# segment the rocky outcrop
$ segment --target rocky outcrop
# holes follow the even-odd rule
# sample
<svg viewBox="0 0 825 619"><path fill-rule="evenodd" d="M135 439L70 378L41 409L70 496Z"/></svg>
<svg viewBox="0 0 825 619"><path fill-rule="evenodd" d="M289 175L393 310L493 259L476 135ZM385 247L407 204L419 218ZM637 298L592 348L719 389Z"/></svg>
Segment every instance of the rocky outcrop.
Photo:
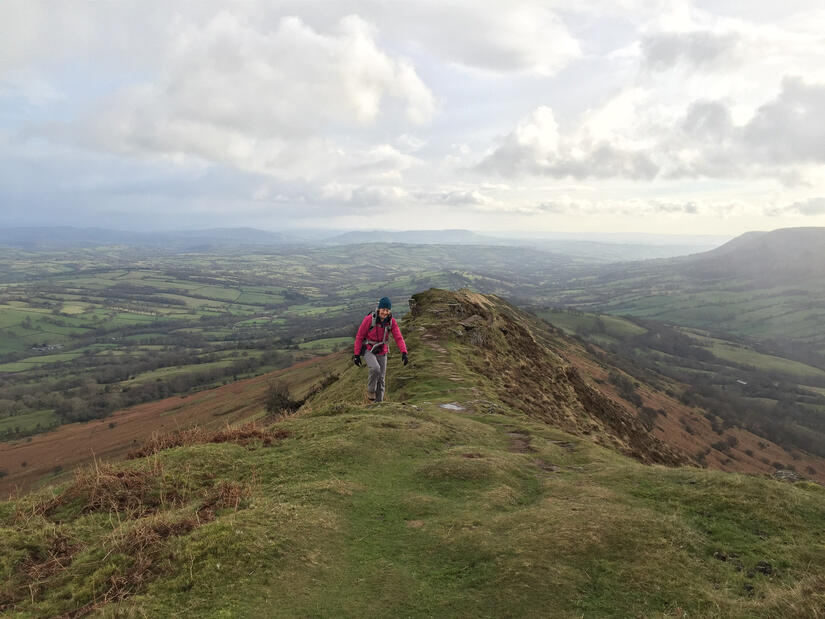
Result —
<svg viewBox="0 0 825 619"><path fill-rule="evenodd" d="M579 373L563 356L563 351L551 349L546 343L557 336L535 318L495 296L485 296L466 290L455 292L432 289L411 298L412 324L424 329L438 340L442 346L452 345L465 356L463 360L467 367L486 378L501 401L516 410L576 435L588 437L595 442L611 447L642 462L675 465L688 463L687 458L652 435L642 424L632 411L588 385Z"/></svg>

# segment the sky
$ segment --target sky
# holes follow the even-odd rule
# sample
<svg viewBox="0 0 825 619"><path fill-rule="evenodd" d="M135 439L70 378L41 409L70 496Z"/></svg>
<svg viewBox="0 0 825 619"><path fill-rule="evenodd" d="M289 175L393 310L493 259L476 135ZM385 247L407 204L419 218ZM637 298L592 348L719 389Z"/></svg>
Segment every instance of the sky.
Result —
<svg viewBox="0 0 825 619"><path fill-rule="evenodd" d="M310 228L375 229L469 229L483 231L737 235L750 230L825 225L825 9L820 1L776 0L591 0L587 2L451 0L272 0L0 0L0 226L65 225L141 230L250 226L270 230Z"/></svg>

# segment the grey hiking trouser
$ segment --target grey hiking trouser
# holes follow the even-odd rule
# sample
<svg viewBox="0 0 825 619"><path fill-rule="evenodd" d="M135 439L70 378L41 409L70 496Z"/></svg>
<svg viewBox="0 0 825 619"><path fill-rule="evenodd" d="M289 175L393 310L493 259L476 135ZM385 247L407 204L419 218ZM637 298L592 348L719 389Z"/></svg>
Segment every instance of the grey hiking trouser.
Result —
<svg viewBox="0 0 825 619"><path fill-rule="evenodd" d="M385 391L385 380L387 359L387 355L375 355L370 351L366 351L364 357L366 363L369 369L369 373L367 385L368 392L375 393L375 402L382 402Z"/></svg>

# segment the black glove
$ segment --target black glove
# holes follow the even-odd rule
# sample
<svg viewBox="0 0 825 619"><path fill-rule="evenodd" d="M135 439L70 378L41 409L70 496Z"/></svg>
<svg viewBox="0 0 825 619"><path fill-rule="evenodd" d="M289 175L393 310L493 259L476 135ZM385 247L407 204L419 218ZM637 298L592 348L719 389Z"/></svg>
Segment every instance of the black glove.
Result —
<svg viewBox="0 0 825 619"><path fill-rule="evenodd" d="M353 355L353 357L352 359L355 365L361 367L362 363L360 355Z"/></svg>
<svg viewBox="0 0 825 619"><path fill-rule="evenodd" d="M403 365L407 365L409 361L408 356L409 355L405 352L406 353L402 353L402 357Z"/></svg>

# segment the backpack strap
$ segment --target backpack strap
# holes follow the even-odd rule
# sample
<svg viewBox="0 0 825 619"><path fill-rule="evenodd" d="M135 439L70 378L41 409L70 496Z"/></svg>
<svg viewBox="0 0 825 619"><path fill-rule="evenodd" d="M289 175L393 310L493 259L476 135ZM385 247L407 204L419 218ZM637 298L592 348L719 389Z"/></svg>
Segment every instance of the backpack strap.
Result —
<svg viewBox="0 0 825 619"><path fill-rule="evenodd" d="M373 340L367 339L366 342L372 346L371 350L375 350L376 347L385 346L388 342L391 329L392 315L390 312L388 324L382 325L384 330L383 340ZM372 312L371 325L371 329L375 327L378 322L378 311L377 309Z"/></svg>

